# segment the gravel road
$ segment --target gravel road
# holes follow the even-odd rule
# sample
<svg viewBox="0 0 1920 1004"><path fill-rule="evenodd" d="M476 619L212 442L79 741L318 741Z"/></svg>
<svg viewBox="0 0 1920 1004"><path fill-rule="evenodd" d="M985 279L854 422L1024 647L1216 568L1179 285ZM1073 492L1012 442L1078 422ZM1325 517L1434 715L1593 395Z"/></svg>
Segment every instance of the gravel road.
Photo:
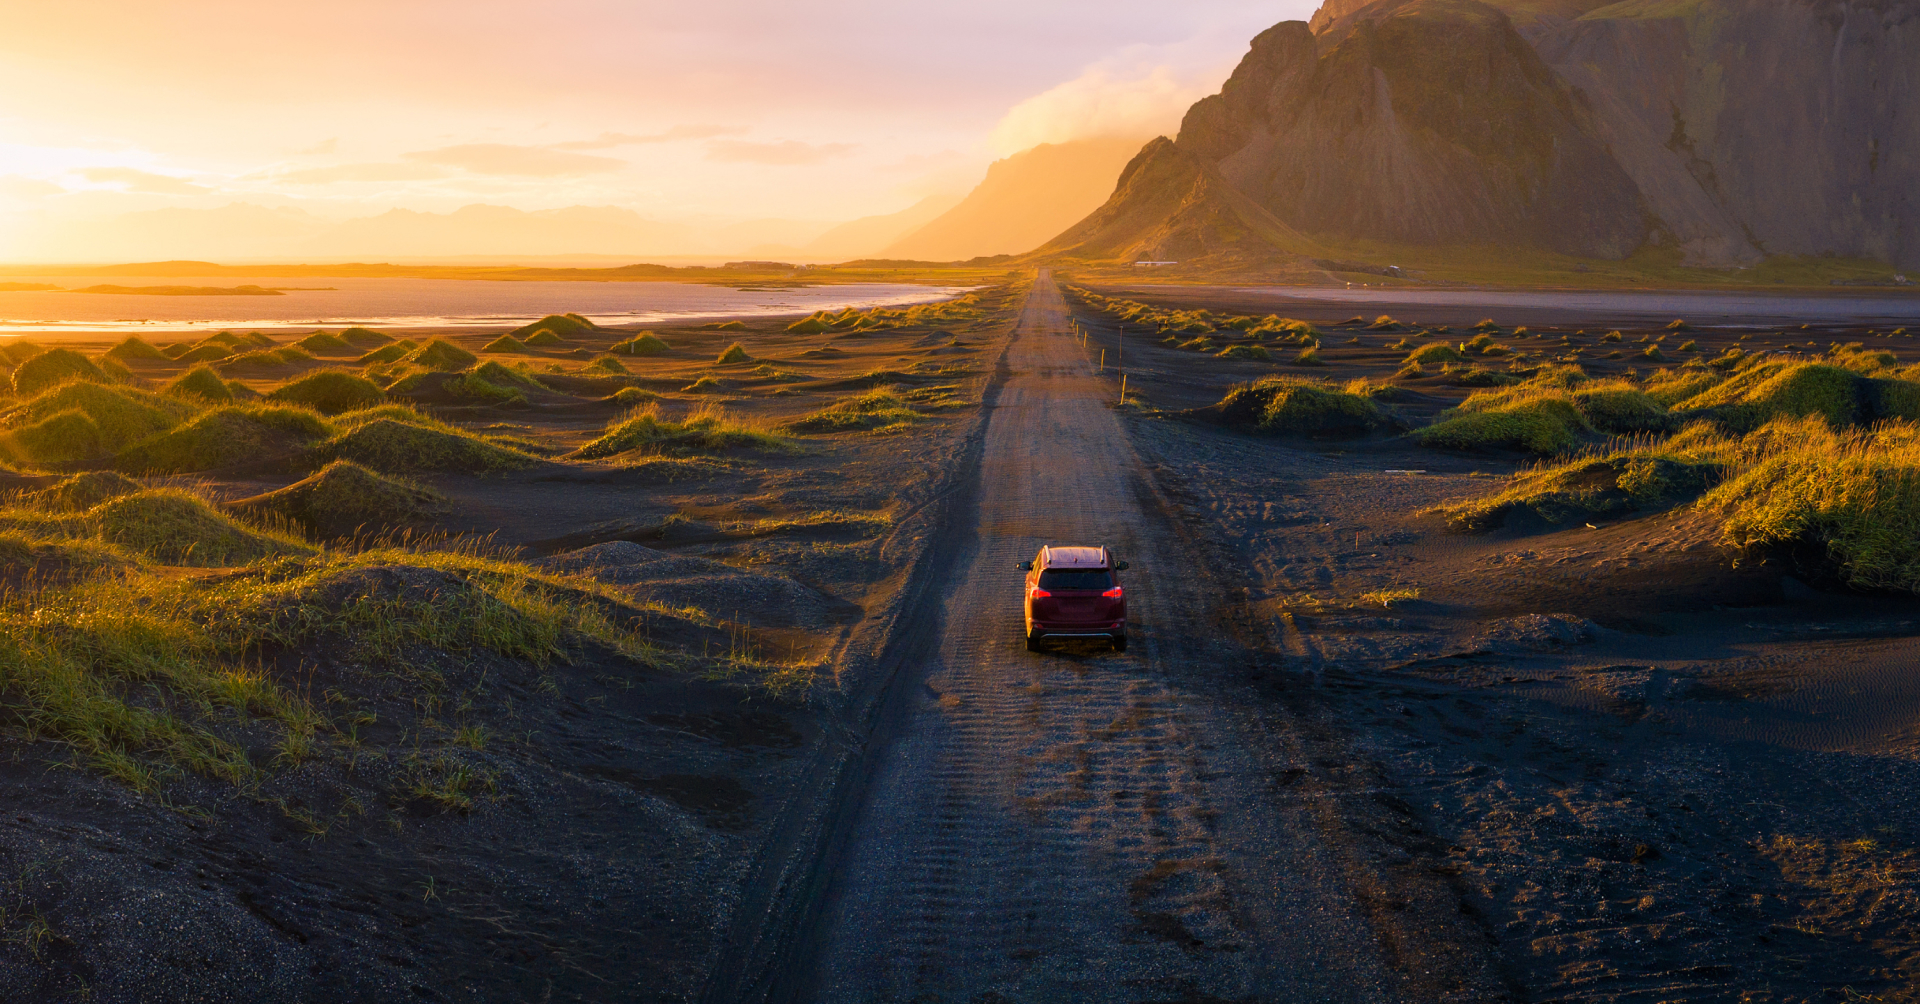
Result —
<svg viewBox="0 0 1920 1004"><path fill-rule="evenodd" d="M932 658L907 669L915 701L889 726L866 777L848 837L837 844L815 933L796 948L782 998L831 1001L1394 1000L1397 980L1380 957L1381 936L1349 887L1351 868L1310 800L1274 796L1272 750L1250 739L1273 731L1270 709L1256 732L1214 679L1247 658L1218 628L1221 585L1133 449L1112 403L1115 385L1073 335L1059 290L1043 272L1013 336L985 434L974 505L948 529L958 540L937 604L903 629L933 632ZM1133 565L1126 577L1135 642L1125 656L1092 644L1029 654L1021 644L1021 562L1045 543L1108 544Z"/></svg>

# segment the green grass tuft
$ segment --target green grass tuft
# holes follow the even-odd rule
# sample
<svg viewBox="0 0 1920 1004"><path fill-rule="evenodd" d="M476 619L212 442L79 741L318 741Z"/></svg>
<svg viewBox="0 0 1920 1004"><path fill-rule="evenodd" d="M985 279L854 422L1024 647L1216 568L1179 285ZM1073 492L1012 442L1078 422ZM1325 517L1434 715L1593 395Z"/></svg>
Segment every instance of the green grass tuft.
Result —
<svg viewBox="0 0 1920 1004"><path fill-rule="evenodd" d="M422 424L395 417L380 417L359 422L313 449L315 458L326 460L347 459L385 474L401 474L418 471L455 471L478 473L528 466L538 461L535 457L438 423Z"/></svg>
<svg viewBox="0 0 1920 1004"><path fill-rule="evenodd" d="M546 390L547 386L531 373L492 361L481 363L470 370L470 374L500 386L518 386L535 390Z"/></svg>
<svg viewBox="0 0 1920 1004"><path fill-rule="evenodd" d="M61 383L76 379L99 383L109 382L107 376L95 363L79 353L68 349L57 348L46 350L25 360L12 374L13 393L20 396L30 396Z"/></svg>
<svg viewBox="0 0 1920 1004"><path fill-rule="evenodd" d="M79 410L92 420L99 437L97 448L104 451L115 451L133 442L169 429L198 411L194 405L179 399L127 387L75 382L53 388L0 415L0 425L15 427L33 423L59 412ZM66 459L96 455L90 453Z"/></svg>
<svg viewBox="0 0 1920 1004"><path fill-rule="evenodd" d="M342 331L339 337L344 341L358 348L368 348L381 346L393 343L395 339L385 334L362 327L355 326Z"/></svg>
<svg viewBox="0 0 1920 1004"><path fill-rule="evenodd" d="M616 354L635 356L649 356L662 354L670 350L670 345L651 331L643 331L633 337L613 345L610 351Z"/></svg>
<svg viewBox="0 0 1920 1004"><path fill-rule="evenodd" d="M740 343L736 342L727 347L717 358L717 364L728 364L750 362L752 358Z"/></svg>
<svg viewBox="0 0 1920 1004"><path fill-rule="evenodd" d="M537 346L542 347L563 344L566 340L555 332L544 328L533 332L525 337L523 342L524 346Z"/></svg>
<svg viewBox="0 0 1920 1004"><path fill-rule="evenodd" d="M134 473L177 473L206 470L263 460L291 453L333 433L331 425L310 410L283 405L227 405L207 411L169 431L137 443L120 452L113 461L118 469Z"/></svg>
<svg viewBox="0 0 1920 1004"><path fill-rule="evenodd" d="M322 370L304 376L272 391L266 396L269 401L308 407L322 414L331 415L373 406L385 397L378 385L358 374L339 370Z"/></svg>
<svg viewBox="0 0 1920 1004"><path fill-rule="evenodd" d="M1448 344L1436 342L1425 345L1410 353L1403 362L1402 366L1442 364L1465 361L1467 357L1461 352Z"/></svg>
<svg viewBox="0 0 1920 1004"><path fill-rule="evenodd" d="M112 498L84 514L102 540L163 563L180 565L223 566L241 564L266 557L310 553L313 548L293 538L246 527L219 512L199 497L180 489L149 489Z"/></svg>
<svg viewBox="0 0 1920 1004"><path fill-rule="evenodd" d="M144 485L119 473L110 471L90 471L70 476L52 486L23 496L22 501L40 508L61 511L79 511L89 509L109 499L143 490Z"/></svg>
<svg viewBox="0 0 1920 1004"><path fill-rule="evenodd" d="M6 364L16 366L41 353L45 350L36 344L23 339L17 339L0 346L0 357Z"/></svg>
<svg viewBox="0 0 1920 1004"><path fill-rule="evenodd" d="M502 335L482 346L481 353L510 354L524 354L527 348L525 344L509 335Z"/></svg>
<svg viewBox="0 0 1920 1004"><path fill-rule="evenodd" d="M1638 445L1517 473L1505 490L1491 497L1449 504L1438 508L1455 532L1478 533L1515 525L1522 528L1576 525L1671 508L1696 499L1719 479L1725 468L1726 443L1704 424L1685 437L1677 436L1662 445Z"/></svg>
<svg viewBox="0 0 1920 1004"><path fill-rule="evenodd" d="M1260 361L1271 361L1272 355L1264 346L1243 344L1236 344L1223 349L1218 353L1218 357L1230 359L1246 359Z"/></svg>
<svg viewBox="0 0 1920 1004"><path fill-rule="evenodd" d="M503 405L515 402L524 403L526 399L522 390L516 386L505 386L480 374L477 369L448 377L440 383L440 390L456 400L494 405ZM413 381L409 380L396 383L392 389L399 390L408 389Z"/></svg>
<svg viewBox="0 0 1920 1004"><path fill-rule="evenodd" d="M131 336L104 353L107 357L122 361L143 360L159 360L169 358L157 348L137 337Z"/></svg>
<svg viewBox="0 0 1920 1004"><path fill-rule="evenodd" d="M44 464L66 463L96 456L103 452L103 438L97 423L84 411L77 408L51 413L38 421L8 430L0 445L9 459L17 463Z"/></svg>
<svg viewBox="0 0 1920 1004"><path fill-rule="evenodd" d="M432 371L449 372L464 370L478 362L477 355L441 339L434 338L402 357L403 361Z"/></svg>
<svg viewBox="0 0 1920 1004"><path fill-rule="evenodd" d="M193 368L164 387L164 393L172 396L215 403L231 402L234 396L225 381L212 368L203 365Z"/></svg>
<svg viewBox="0 0 1920 1004"><path fill-rule="evenodd" d="M1798 417L1817 413L1833 426L1853 425L1863 420L1863 385L1861 378L1846 369L1829 365L1757 358L1732 376L1675 405L1676 410L1704 411L1736 433L1750 431L1778 417Z"/></svg>
<svg viewBox="0 0 1920 1004"><path fill-rule="evenodd" d="M223 373L229 370L242 371L263 371L279 369L313 360L313 356L301 349L293 346L271 349L262 349L247 351L220 361L217 366Z"/></svg>
<svg viewBox="0 0 1920 1004"><path fill-rule="evenodd" d="M1798 420L1778 419L1747 438L1765 445L1747 450L1762 457L1702 498L1699 506L1724 513L1726 542L1748 550L1784 552L1804 573L1857 589L1920 593L1920 428L1905 422L1888 423L1871 430L1834 430L1815 416Z"/></svg>
<svg viewBox="0 0 1920 1004"><path fill-rule="evenodd" d="M175 358L178 362L191 363L213 362L225 359L233 355L233 350L226 346L218 344L200 344L192 347Z"/></svg>
<svg viewBox="0 0 1920 1004"><path fill-rule="evenodd" d="M891 431L904 428L918 419L918 415L893 386L870 390L863 394L843 398L825 407L786 424L786 428L796 432Z"/></svg>
<svg viewBox="0 0 1920 1004"><path fill-rule="evenodd" d="M606 355L597 358L582 368L582 372L616 375L627 375L631 372L620 363L616 356Z"/></svg>
<svg viewBox="0 0 1920 1004"><path fill-rule="evenodd" d="M702 407L680 422L663 420L656 404L612 422L603 434L571 455L571 459L592 460L635 451L675 455L724 452L743 449L766 453L791 453L795 448L791 441L732 419L717 407Z"/></svg>
<svg viewBox="0 0 1920 1004"><path fill-rule="evenodd" d="M1442 413L1440 420L1415 434L1423 446L1465 450L1497 448L1516 449L1545 454L1564 452L1578 444L1581 434L1591 430L1584 417L1565 393L1541 387L1525 393L1509 394L1518 387L1495 393L1503 395L1499 402L1473 411L1460 409Z"/></svg>
<svg viewBox="0 0 1920 1004"><path fill-rule="evenodd" d="M1233 387L1217 406L1221 420L1226 424L1279 434L1323 436L1359 435L1387 425L1389 417L1370 396L1339 389L1300 378L1274 376Z"/></svg>
<svg viewBox="0 0 1920 1004"><path fill-rule="evenodd" d="M404 358L419 346L412 339L401 339L365 353L356 360L356 364L363 366L381 365L396 362Z"/></svg>
<svg viewBox="0 0 1920 1004"><path fill-rule="evenodd" d="M418 523L442 511L444 498L431 490L379 475L349 460L336 460L312 475L285 488L227 504L227 511L249 518L276 517L290 521L313 536L329 539L373 534Z"/></svg>
<svg viewBox="0 0 1920 1004"><path fill-rule="evenodd" d="M317 331L293 343L295 347L316 356L357 355L361 350L341 337L322 331Z"/></svg>
<svg viewBox="0 0 1920 1004"><path fill-rule="evenodd" d="M528 344L544 344L534 339L537 332L545 331L554 336L556 341L568 337L577 337L597 330L597 326L583 316L572 312L558 315L549 315L508 333Z"/></svg>

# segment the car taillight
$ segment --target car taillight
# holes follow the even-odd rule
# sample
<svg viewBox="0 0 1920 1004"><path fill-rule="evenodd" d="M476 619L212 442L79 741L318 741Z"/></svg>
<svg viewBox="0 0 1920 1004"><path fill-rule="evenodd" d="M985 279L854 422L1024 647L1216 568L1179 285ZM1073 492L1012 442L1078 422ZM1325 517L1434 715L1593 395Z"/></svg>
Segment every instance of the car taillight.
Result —
<svg viewBox="0 0 1920 1004"><path fill-rule="evenodd" d="M1048 591L1035 586L1031 588L1029 594L1031 598L1049 598L1053 595Z"/></svg>
<svg viewBox="0 0 1920 1004"><path fill-rule="evenodd" d="M1108 598L1121 598L1123 595L1123 590L1121 586L1116 586L1103 592L1102 596Z"/></svg>

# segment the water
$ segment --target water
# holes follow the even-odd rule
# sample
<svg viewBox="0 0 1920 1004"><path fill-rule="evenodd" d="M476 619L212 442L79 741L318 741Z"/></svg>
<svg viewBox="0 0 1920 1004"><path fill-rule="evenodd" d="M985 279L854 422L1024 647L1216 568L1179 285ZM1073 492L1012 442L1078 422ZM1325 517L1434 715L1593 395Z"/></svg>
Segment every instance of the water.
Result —
<svg viewBox="0 0 1920 1004"><path fill-rule="evenodd" d="M907 305L941 300L965 293L970 287L867 283L785 288L746 288L678 282L509 281L396 278L234 277L122 277L90 275L41 277L19 280L70 287L99 285L149 286L153 285L299 287L280 296L181 296L55 292L0 292L0 333L74 333L241 328L266 330L359 324L394 327L513 327L553 313L576 312L604 325L680 322L720 317L805 315L816 310Z"/></svg>
<svg viewBox="0 0 1920 1004"><path fill-rule="evenodd" d="M1262 287L1253 291L1283 299L1371 305L1377 308L1410 306L1567 311L1626 319L1636 317L1654 320L1681 318L1710 325L1716 321L1752 324L1816 323L1905 324L1920 323L1920 293L1839 291L1829 294L1705 291L1467 291L1361 287L1343 288Z"/></svg>

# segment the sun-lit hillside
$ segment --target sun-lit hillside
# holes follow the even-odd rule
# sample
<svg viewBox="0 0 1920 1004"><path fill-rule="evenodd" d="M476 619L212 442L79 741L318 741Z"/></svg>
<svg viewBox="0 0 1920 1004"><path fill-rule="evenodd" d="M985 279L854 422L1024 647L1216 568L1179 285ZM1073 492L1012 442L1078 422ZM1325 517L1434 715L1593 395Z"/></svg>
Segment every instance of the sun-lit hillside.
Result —
<svg viewBox="0 0 1920 1004"><path fill-rule="evenodd" d="M989 168L986 178L959 205L880 251L875 257L932 261L959 261L981 256L1021 253L1036 248L1107 200L1122 167L1139 148L1141 140L1101 138L1042 145L998 161Z"/></svg>

